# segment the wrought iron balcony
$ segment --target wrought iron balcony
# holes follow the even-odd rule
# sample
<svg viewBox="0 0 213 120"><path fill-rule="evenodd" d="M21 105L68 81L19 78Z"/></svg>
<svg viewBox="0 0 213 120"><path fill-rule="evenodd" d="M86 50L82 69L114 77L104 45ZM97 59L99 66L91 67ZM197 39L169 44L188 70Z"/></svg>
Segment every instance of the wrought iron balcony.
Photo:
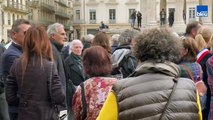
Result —
<svg viewBox="0 0 213 120"><path fill-rule="evenodd" d="M40 2L42 3L40 5L43 10L48 10L46 11L53 12L54 14L55 10L55 7L52 5L48 4L44 2Z"/></svg>
<svg viewBox="0 0 213 120"><path fill-rule="evenodd" d="M66 24L64 26L65 30L70 30L70 26L72 25Z"/></svg>
<svg viewBox="0 0 213 120"><path fill-rule="evenodd" d="M24 14L28 14L28 12L26 8L26 5L21 4L16 2L10 1L5 5L3 5L3 9L8 11L17 12Z"/></svg>
<svg viewBox="0 0 213 120"><path fill-rule="evenodd" d="M82 20L77 20L77 19L73 21L73 24L84 24L85 22L85 20L80 19Z"/></svg>
<svg viewBox="0 0 213 120"><path fill-rule="evenodd" d="M67 3L63 0L58 0L60 1L56 1L57 3L65 7L68 7Z"/></svg>
<svg viewBox="0 0 213 120"><path fill-rule="evenodd" d="M75 0L73 6L81 6L81 1L79 0Z"/></svg>
<svg viewBox="0 0 213 120"><path fill-rule="evenodd" d="M70 19L71 17L69 14L62 12L58 10L55 12L55 15L63 18Z"/></svg>
<svg viewBox="0 0 213 120"><path fill-rule="evenodd" d="M36 22L38 22L38 24L42 25L47 26L54 23L53 21L44 20L40 20Z"/></svg>
<svg viewBox="0 0 213 120"><path fill-rule="evenodd" d="M27 1L27 5L30 7L34 7L35 8L39 6L39 1L38 0L34 0L32 1Z"/></svg>

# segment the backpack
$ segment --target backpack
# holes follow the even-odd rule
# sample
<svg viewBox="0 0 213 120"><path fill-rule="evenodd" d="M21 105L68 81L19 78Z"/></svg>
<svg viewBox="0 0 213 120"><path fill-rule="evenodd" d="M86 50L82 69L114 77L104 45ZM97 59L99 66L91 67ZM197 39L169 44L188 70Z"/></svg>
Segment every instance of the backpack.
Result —
<svg viewBox="0 0 213 120"><path fill-rule="evenodd" d="M113 66L113 70L111 75L116 78L120 79L128 77L135 69L137 64L136 59L132 54L131 51L130 53L126 54L117 66Z"/></svg>

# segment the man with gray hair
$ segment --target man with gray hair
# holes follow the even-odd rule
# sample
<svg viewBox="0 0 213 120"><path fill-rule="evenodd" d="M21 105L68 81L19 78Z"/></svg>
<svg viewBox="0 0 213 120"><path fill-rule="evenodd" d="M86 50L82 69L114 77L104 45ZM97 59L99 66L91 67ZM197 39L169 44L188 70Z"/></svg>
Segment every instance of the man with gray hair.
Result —
<svg viewBox="0 0 213 120"><path fill-rule="evenodd" d="M85 41L82 41L84 46L83 51L87 48L89 48L91 46L92 40L93 40L95 36L93 34L89 34L85 36Z"/></svg>
<svg viewBox="0 0 213 120"><path fill-rule="evenodd" d="M120 35L119 34L115 34L114 35L113 34L111 38L111 42L112 54L118 46L119 42L118 41Z"/></svg>
<svg viewBox="0 0 213 120"><path fill-rule="evenodd" d="M62 24L58 23L54 23L54 24L49 25L47 30L48 36L52 45L52 49L53 53L54 61L57 67L58 72L60 80L61 80L62 86L64 93L66 93L66 76L63 57L61 55L61 51L63 47L64 43L67 39L66 33L64 29L64 26ZM65 110L66 108L66 101L64 101L63 106L59 106L59 110Z"/></svg>
<svg viewBox="0 0 213 120"><path fill-rule="evenodd" d="M116 75L114 76L118 78L118 79L122 78L126 78L127 77L133 72L136 67L136 60L134 56L132 54L131 48L131 44L133 39L139 32L139 31L132 29L125 29L120 35L118 40L119 44L120 45L116 48L111 57L112 57L113 70L112 75Z"/></svg>

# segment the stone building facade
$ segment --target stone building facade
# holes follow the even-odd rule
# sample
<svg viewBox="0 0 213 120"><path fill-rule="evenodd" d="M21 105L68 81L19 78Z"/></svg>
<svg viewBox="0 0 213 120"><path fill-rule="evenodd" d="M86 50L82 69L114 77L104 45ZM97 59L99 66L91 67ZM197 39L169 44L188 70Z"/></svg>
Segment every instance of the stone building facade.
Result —
<svg viewBox="0 0 213 120"><path fill-rule="evenodd" d="M72 21L73 15L73 3L72 5L73 0L0 0L0 40L3 39L6 41L10 39L10 30L12 26L14 20L21 18L27 19L36 24L42 25L46 27L50 24L57 22L58 22L64 25L68 36L69 40L73 39Z"/></svg>
<svg viewBox="0 0 213 120"><path fill-rule="evenodd" d="M5 41L9 40L10 36L10 30L13 23L16 19L23 18L27 19L28 9L27 11L26 1L24 0L0 0L0 40L4 39Z"/></svg>
<svg viewBox="0 0 213 120"><path fill-rule="evenodd" d="M99 31L100 22L102 21L109 26L108 32L112 34L115 33L119 33L126 28L130 28L130 23L129 23L131 11L136 10L142 12L142 29L152 27L156 27L160 26L160 11L163 7L166 12L166 25L168 25L168 16L169 12L174 11L174 23L172 29L176 32L180 33L184 33L186 25L189 21L194 20L198 20L202 21L204 25L207 24L212 26L212 12L213 0L74 0L73 3L74 6L73 11L74 18L73 23L74 32L76 37L79 38L87 34L94 34ZM202 18L196 17L196 5L208 5L208 17Z"/></svg>

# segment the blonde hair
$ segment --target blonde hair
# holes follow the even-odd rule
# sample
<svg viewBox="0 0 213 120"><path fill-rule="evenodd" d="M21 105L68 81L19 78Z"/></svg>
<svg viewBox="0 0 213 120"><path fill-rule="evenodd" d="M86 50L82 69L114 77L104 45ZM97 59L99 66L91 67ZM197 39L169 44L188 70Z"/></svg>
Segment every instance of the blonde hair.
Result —
<svg viewBox="0 0 213 120"><path fill-rule="evenodd" d="M195 38L196 41L198 46L199 51L201 51L203 49L208 47L209 42L211 42L212 38L212 31L207 27L201 27L197 32L197 34Z"/></svg>

